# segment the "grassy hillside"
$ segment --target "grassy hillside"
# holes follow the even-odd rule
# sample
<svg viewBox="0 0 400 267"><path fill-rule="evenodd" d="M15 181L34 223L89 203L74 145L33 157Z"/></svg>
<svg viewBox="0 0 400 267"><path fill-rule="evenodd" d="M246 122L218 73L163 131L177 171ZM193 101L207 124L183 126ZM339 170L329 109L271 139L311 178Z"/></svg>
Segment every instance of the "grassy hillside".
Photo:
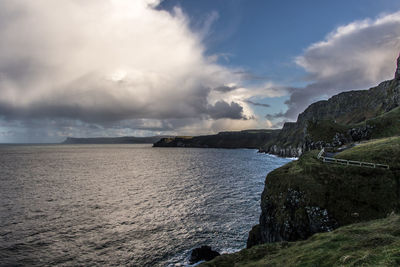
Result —
<svg viewBox="0 0 400 267"><path fill-rule="evenodd" d="M371 138L379 138L400 135L400 107L397 107L388 112L384 113L381 115L375 118L370 119L364 122L363 124L367 124L372 126L375 128L372 132Z"/></svg>
<svg viewBox="0 0 400 267"><path fill-rule="evenodd" d="M335 122L332 120L321 120L313 122L309 122L307 126L307 131L309 135L312 140L317 140L327 142L331 142L333 138L336 133L347 135L348 130L352 128L358 128L368 126L372 127L370 131L371 132L370 137L374 139L393 136L400 135L400 107L397 107L388 112L382 114L376 117L369 119L357 124L350 124L346 125Z"/></svg>
<svg viewBox="0 0 400 267"><path fill-rule="evenodd" d="M355 224L343 227L329 233L316 234L306 241L290 242L284 242L261 245L232 254L223 255L210 262L201 264L200 266L219 266L223 267L240 266L335 266L400 266L400 216L396 215L392 215L387 218L368 222Z"/></svg>
<svg viewBox="0 0 400 267"><path fill-rule="evenodd" d="M351 149L343 151L335 156L337 158L341 158L351 160L366 161L376 163L384 164L388 164L392 170L400 170L400 137L392 137L380 139L373 140L360 144L356 146Z"/></svg>

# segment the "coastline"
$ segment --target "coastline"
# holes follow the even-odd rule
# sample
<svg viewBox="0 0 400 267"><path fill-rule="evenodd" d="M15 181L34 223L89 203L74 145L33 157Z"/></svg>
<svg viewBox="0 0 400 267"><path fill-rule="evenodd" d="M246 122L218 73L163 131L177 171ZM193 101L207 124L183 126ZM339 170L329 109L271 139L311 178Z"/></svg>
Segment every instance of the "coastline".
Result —
<svg viewBox="0 0 400 267"><path fill-rule="evenodd" d="M358 145L339 153L338 157L348 159L357 159L367 161L384 162L390 165L390 170L386 170L336 165L323 162L317 159L318 150L307 152L298 159L274 170L267 175L264 191L262 194L260 224L249 232L248 247L237 253L223 255L208 263L204 263L199 266L220 266L228 262L237 264L245 259L247 263L254 262L262 258L267 259L271 252L268 248L274 248L273 253L285 253L287 246L301 246L301 244L314 244L315 236L323 235L329 237L341 232L348 227L357 229L367 224L371 224L371 229L375 225L373 220L379 219L388 220L393 224L393 220L398 220L395 214L399 212L400 202L400 164L390 156L400 153L400 136L386 138L373 140ZM375 231L368 232L367 238L374 238ZM308 251L298 255L300 259L313 251ZM346 254L336 253L335 257L342 257ZM378 243L376 249L384 249ZM355 242L362 242L362 238L358 238ZM385 222L378 227L384 228ZM259 256L250 256L258 252ZM315 260L319 259L316 254Z"/></svg>

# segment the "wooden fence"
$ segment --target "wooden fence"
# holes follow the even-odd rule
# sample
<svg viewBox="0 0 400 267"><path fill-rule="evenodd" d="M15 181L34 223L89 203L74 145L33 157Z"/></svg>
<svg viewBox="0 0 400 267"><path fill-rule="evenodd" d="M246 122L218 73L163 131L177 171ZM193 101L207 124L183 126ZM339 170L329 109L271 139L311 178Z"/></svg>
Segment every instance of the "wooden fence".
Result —
<svg viewBox="0 0 400 267"><path fill-rule="evenodd" d="M365 162L356 161L352 160L340 159L330 157L326 157L324 156L325 152L325 148L322 148L317 157L317 158L322 160L323 162L351 166L365 167L372 168L389 169L389 166L384 164L380 164Z"/></svg>

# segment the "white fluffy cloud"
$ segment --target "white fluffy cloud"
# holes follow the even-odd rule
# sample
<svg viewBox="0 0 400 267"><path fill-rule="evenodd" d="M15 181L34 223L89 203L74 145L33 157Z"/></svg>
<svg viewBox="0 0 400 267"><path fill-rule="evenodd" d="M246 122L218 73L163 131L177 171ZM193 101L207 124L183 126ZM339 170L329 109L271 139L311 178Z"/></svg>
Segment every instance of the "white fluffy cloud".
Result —
<svg viewBox="0 0 400 267"><path fill-rule="evenodd" d="M67 0L1 0L0 5L0 116L8 120L23 120L59 118L76 120L103 125L129 120L133 123L142 122L144 126L153 120L182 119L192 118L203 119L230 119L245 120L252 116L250 109L244 110L241 104L221 98L210 99L209 95L212 89L230 82L240 82L240 78L232 71L217 64L205 55L205 49L201 41L203 32L196 34L189 29L189 21L178 7L171 13L154 8L160 3L156 0L91 0L87 1ZM159 122L160 127L166 124Z"/></svg>
<svg viewBox="0 0 400 267"><path fill-rule="evenodd" d="M309 75L308 80L312 83L304 88L297 88L292 94L290 99L287 103L289 108L285 115L289 118L294 119L311 103L319 99L328 97L343 91L355 89L366 89L384 80L390 79L394 77L396 59L400 51L400 12L383 15L375 19L369 19L358 21L339 27L329 34L323 41L313 44L306 49L303 55L296 58L296 63L307 71Z"/></svg>

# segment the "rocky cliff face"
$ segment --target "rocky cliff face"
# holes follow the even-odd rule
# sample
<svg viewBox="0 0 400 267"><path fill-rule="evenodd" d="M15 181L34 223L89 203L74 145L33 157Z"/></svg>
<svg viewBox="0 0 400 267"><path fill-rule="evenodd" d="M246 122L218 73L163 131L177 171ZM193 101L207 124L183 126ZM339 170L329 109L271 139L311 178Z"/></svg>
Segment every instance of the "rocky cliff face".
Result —
<svg viewBox="0 0 400 267"><path fill-rule="evenodd" d="M367 120L380 116L400 106L400 64L396 73L396 79L383 82L377 86L367 90L363 90L344 92L334 96L327 100L317 102L310 105L303 113L299 114L297 121L294 123L285 123L285 124L275 140L264 145L260 151L282 156L299 157L303 152L320 148L324 146L339 146L351 142L362 140L368 140L375 130L372 125L368 125ZM314 126L319 123L319 128Z"/></svg>
<svg viewBox="0 0 400 267"><path fill-rule="evenodd" d="M386 163L391 166L391 170L385 170L325 164L316 159L317 151L305 152L299 159L273 171L267 177L261 199L261 210L260 223L251 230L247 244L248 248L257 244L281 241L293 241L305 239L316 233L330 231L340 226L361 221L384 217L389 213L400 210L400 182L399 163L390 156L400 153L400 136L383 142L371 142L370 147L358 146L341 153L353 153L349 159Z"/></svg>

